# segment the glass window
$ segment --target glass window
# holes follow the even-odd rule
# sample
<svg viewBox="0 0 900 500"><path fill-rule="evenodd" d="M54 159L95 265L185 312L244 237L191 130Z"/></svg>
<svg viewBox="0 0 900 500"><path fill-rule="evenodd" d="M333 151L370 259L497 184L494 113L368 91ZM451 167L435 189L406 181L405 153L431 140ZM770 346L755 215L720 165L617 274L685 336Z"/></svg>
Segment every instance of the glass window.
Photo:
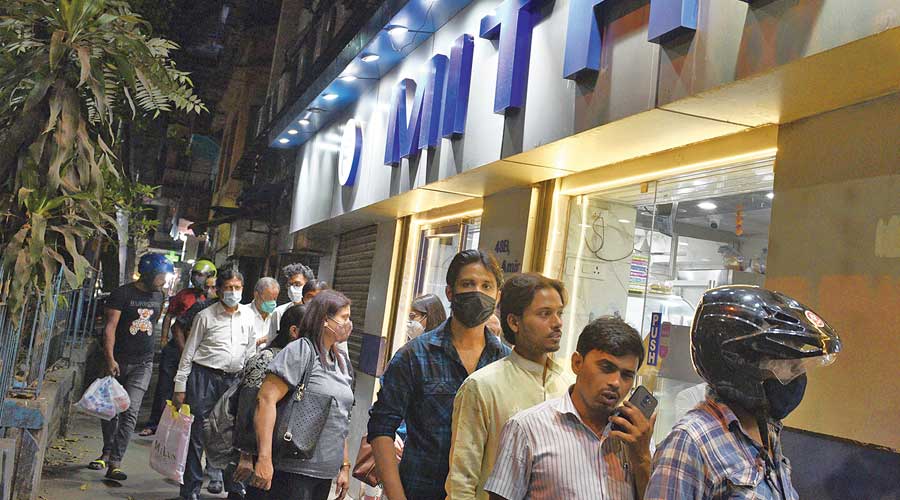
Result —
<svg viewBox="0 0 900 500"><path fill-rule="evenodd" d="M660 401L656 438L661 441L680 415L675 410L675 401L678 395L702 382L693 370L690 360L689 329L698 300L708 288L728 284L764 284L774 178L771 159L749 163L575 197L570 206L563 277L572 298L567 309L567 321L560 356L567 357L575 350L578 334L591 320L604 315L620 316L638 330L644 338L648 351L640 382L652 390ZM653 312L661 315L661 327L653 350L647 341Z"/></svg>
<svg viewBox="0 0 900 500"><path fill-rule="evenodd" d="M449 302L446 298L445 290L446 286L446 275L451 261L456 254L462 250L478 248L481 218L473 218L455 222L443 223L437 226L423 228L420 232L419 239L419 250L416 269L415 296L426 294L434 294L440 298L449 311Z"/></svg>

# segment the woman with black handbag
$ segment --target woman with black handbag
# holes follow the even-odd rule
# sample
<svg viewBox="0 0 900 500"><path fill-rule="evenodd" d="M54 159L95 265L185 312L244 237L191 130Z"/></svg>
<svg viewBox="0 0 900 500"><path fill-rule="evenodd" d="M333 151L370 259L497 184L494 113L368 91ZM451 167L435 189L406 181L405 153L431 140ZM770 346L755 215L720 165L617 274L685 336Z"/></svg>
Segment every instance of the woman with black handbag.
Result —
<svg viewBox="0 0 900 500"><path fill-rule="evenodd" d="M253 420L256 412L258 392L266 376L269 364L283 348L300 337L301 325L307 306L299 303L282 312L280 327L274 339L258 354L248 360L241 374L241 380L236 399L238 403L232 407L236 409L233 445L239 457L233 476L235 484L240 484L241 494L229 493L229 498L244 499L245 482L252 476L257 453L257 443Z"/></svg>
<svg viewBox="0 0 900 500"><path fill-rule="evenodd" d="M350 301L341 293L325 289L308 304L300 329L301 338L289 344L277 354L269 365L267 373L258 394L258 402L254 420L258 454L246 498L252 500L264 499L281 500L327 500L332 480L336 478L337 500L343 499L349 486L350 465L347 444L351 411L353 404L353 371L348 356L337 344L348 340L353 327L350 318Z"/></svg>

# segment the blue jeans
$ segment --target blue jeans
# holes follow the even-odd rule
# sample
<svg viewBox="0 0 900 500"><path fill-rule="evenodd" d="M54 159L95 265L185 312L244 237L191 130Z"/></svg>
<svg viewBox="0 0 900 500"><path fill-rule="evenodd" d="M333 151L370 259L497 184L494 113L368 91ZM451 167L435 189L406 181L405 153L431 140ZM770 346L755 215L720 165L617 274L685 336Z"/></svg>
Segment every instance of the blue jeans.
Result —
<svg viewBox="0 0 900 500"><path fill-rule="evenodd" d="M116 379L126 390L130 399L130 405L128 409L108 421L102 419L101 424L104 444L102 454L108 457L108 462L116 466L120 465L126 451L140 411L143 397L149 385L152 373L153 363L151 359L135 362L119 361L120 374Z"/></svg>

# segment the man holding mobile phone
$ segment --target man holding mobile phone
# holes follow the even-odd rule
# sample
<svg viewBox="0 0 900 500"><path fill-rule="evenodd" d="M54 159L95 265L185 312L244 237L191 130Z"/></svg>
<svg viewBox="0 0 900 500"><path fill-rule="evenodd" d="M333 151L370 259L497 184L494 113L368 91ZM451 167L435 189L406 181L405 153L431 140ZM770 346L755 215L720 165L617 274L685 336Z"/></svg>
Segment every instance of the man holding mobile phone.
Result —
<svg viewBox="0 0 900 500"><path fill-rule="evenodd" d="M572 369L576 376L576 382L562 398L553 399L517 414L508 421L501 434L499 451L494 468L484 487L492 499L518 500L528 498L533 500L569 498L610 500L641 499L649 478L651 458L650 444L656 415L647 418L636 406L626 401L615 416L616 408L633 387L636 374L644 359L644 349L639 333L618 317L600 317L586 326L579 337L576 351L572 356ZM623 430L611 430L612 424L620 425Z"/></svg>

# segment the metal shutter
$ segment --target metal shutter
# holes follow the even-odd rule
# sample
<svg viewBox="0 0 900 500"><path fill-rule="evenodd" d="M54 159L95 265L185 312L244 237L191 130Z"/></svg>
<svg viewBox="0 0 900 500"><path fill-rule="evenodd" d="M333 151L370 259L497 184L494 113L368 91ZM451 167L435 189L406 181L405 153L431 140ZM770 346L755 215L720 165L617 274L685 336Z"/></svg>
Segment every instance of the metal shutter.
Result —
<svg viewBox="0 0 900 500"><path fill-rule="evenodd" d="M363 329L365 324L368 293L371 276L376 243L377 226L373 225L342 234L339 241L332 288L344 294L352 301L351 312L354 328L348 341L349 355L354 367L358 369L359 356L361 350Z"/></svg>

